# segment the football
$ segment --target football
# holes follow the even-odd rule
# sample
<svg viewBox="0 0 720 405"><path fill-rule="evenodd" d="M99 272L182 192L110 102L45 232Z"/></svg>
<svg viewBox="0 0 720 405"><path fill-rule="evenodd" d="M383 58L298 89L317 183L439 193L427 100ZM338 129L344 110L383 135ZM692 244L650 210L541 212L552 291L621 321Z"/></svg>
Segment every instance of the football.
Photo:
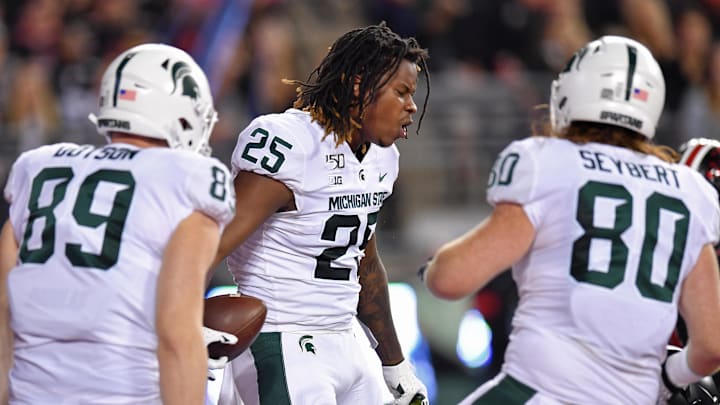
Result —
<svg viewBox="0 0 720 405"><path fill-rule="evenodd" d="M252 344L258 335L265 320L267 309L262 300L251 296L236 294L224 294L205 299L203 322L206 327L233 334L238 338L238 342L232 345L219 343L213 343L208 346L208 350L210 358L218 358L226 355L230 361L238 356Z"/></svg>

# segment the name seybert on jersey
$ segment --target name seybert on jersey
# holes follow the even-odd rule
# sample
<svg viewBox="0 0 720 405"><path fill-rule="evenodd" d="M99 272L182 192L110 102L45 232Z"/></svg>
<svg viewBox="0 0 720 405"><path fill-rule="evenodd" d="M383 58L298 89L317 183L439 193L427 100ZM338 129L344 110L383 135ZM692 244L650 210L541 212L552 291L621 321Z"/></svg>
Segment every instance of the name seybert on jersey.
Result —
<svg viewBox="0 0 720 405"><path fill-rule="evenodd" d="M586 169L631 176L637 178L642 178L646 180L661 183L679 188L679 182L676 170L662 165L640 164L630 162L622 161L600 152L595 152L581 149L579 152L581 158L584 162L583 167Z"/></svg>

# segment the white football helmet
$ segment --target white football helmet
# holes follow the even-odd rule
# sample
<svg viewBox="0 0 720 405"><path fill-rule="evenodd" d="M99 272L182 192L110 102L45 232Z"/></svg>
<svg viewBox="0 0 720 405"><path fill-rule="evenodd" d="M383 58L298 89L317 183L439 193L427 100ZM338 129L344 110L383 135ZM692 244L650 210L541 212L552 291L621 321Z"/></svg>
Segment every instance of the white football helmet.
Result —
<svg viewBox="0 0 720 405"><path fill-rule="evenodd" d="M113 60L104 73L100 89L98 114L89 117L101 135L107 136L109 132L122 132L165 140L171 148L185 149L210 156L209 138L217 117L208 81L204 73L189 54L177 48L162 44L143 44L127 50Z"/></svg>
<svg viewBox="0 0 720 405"><path fill-rule="evenodd" d="M633 130L649 138L653 138L660 115L663 109L665 96L665 84L663 74L657 62L647 48L635 40L618 36L604 36L599 39L591 42L577 52L552 84L550 100L550 117L553 130L560 132L574 121L595 122L619 126Z"/></svg>

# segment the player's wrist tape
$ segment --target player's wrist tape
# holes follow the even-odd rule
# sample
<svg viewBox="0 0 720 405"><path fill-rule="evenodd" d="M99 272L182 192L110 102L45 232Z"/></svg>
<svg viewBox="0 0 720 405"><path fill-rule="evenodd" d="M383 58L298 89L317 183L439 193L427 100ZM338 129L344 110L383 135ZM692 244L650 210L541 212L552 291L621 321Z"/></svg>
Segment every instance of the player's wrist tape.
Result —
<svg viewBox="0 0 720 405"><path fill-rule="evenodd" d="M382 366L383 373L385 380L395 380L408 373L414 373L411 363L407 359L403 359L401 362L395 365L387 366Z"/></svg>
<svg viewBox="0 0 720 405"><path fill-rule="evenodd" d="M667 388L674 393L680 391L688 385L701 380L703 376L696 374L689 366L687 356L687 348L675 354L668 356L662 366L662 379Z"/></svg>

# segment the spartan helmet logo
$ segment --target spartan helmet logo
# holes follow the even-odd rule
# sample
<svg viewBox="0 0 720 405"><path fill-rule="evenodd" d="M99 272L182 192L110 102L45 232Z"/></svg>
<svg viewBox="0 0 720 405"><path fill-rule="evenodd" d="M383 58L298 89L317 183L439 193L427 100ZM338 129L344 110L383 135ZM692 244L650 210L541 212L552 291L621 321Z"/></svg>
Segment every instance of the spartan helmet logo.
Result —
<svg viewBox="0 0 720 405"><path fill-rule="evenodd" d="M315 347L313 343L312 342L313 336L311 335L305 335L300 338L299 343L301 350L302 351L309 352L315 354L316 354Z"/></svg>
<svg viewBox="0 0 720 405"><path fill-rule="evenodd" d="M173 77L174 85L172 93L175 93L179 85L181 86L181 94L189 97L196 101L199 96L199 86L191 74L191 69L189 65L184 62L176 62L172 67L171 72Z"/></svg>

